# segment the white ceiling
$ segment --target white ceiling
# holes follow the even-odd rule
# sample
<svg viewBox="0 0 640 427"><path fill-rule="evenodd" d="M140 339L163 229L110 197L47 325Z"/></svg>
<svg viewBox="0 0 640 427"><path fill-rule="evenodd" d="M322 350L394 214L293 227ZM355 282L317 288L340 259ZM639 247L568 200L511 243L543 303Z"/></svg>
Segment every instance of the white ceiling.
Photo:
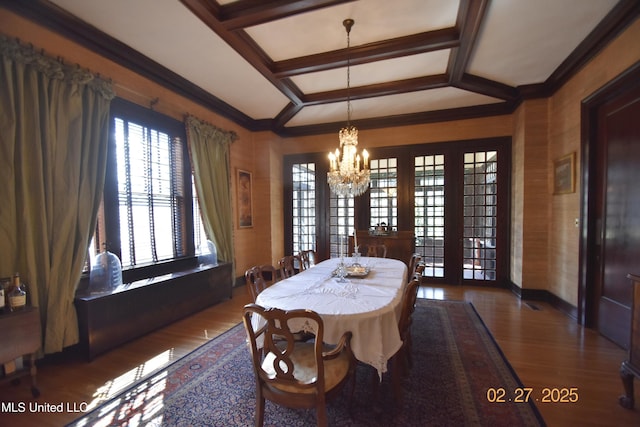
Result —
<svg viewBox="0 0 640 427"><path fill-rule="evenodd" d="M314 96L346 89L347 73L344 61L328 69L280 77L268 66L312 55L345 50L348 37L342 23L347 17L356 20L350 34L352 51L358 47L375 46L384 41L438 30L458 28L461 41L470 35L471 46L457 45L429 51L403 52L401 56L389 55L376 61L351 59L351 96L354 121L467 107L504 103L500 90L517 92L518 87L544 83L615 6L619 0L363 0L344 3L326 0L306 2L329 4L325 7L283 17L236 28L230 28L234 20L226 21L215 12L256 2L251 1L149 0L50 0L56 5L190 82L252 120L280 121L278 128L287 128L344 122L347 115L345 97L320 97L322 101L312 102ZM381 92L380 96L358 95L357 88L372 85L373 89L391 82L439 76L447 79L451 70L450 59L466 49L464 74L480 78L482 85L456 84L455 79L425 89L418 87L405 91ZM227 42L216 29L224 28L231 36L253 41L263 52L251 58ZM458 17L461 4L480 9L478 25L465 27ZM205 22L184 4L214 4L208 13L217 20L217 28ZM484 83L501 89L493 92L481 89ZM266 66L256 66L255 57L261 57ZM264 0L265 7L282 3ZM285 112L286 119L279 118Z"/></svg>

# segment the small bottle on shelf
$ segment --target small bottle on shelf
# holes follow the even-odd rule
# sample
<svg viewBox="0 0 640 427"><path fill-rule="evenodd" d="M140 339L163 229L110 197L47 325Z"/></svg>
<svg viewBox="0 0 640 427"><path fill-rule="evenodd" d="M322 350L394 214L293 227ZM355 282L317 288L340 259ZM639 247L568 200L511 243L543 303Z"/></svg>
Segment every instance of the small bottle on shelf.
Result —
<svg viewBox="0 0 640 427"><path fill-rule="evenodd" d="M8 295L10 307L11 311L18 311L26 309L26 293L20 281L20 277L17 272L13 277L13 287Z"/></svg>

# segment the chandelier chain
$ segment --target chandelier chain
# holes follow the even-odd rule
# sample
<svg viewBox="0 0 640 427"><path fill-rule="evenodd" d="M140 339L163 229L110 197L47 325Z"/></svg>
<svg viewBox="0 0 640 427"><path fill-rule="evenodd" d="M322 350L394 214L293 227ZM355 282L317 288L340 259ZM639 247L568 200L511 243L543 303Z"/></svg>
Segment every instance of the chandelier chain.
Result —
<svg viewBox="0 0 640 427"><path fill-rule="evenodd" d="M351 125L351 116L352 112L350 90L350 31L351 27L355 22L351 19L347 19L343 23L347 31L347 126L343 127L339 132L340 147L333 152L329 154L330 167L327 176L328 185L333 193L340 197L354 197L362 194L368 189L370 182L370 171L368 167L368 160L369 156L366 150L362 150L362 156L357 152L358 138L358 131L356 127Z"/></svg>
<svg viewBox="0 0 640 427"><path fill-rule="evenodd" d="M348 28L347 33L347 125L351 124L352 109L350 97L350 31Z"/></svg>

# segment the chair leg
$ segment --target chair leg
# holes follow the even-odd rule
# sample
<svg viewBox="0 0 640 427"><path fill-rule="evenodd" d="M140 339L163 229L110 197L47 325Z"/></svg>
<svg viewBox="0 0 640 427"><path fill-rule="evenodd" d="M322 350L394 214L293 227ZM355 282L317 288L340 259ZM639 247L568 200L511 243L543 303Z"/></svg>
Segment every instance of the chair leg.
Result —
<svg viewBox="0 0 640 427"><path fill-rule="evenodd" d="M350 384L348 406L349 417L353 419L353 400L355 392L356 384L356 363L352 363L352 367L350 369Z"/></svg>
<svg viewBox="0 0 640 427"><path fill-rule="evenodd" d="M401 348L399 352L394 355L391 360L391 373L392 387L394 398L395 403L397 407L400 407L402 400L402 395L403 393L401 383L401 378L403 377L406 370L404 368L404 353Z"/></svg>
<svg viewBox="0 0 640 427"><path fill-rule="evenodd" d="M258 392L256 399L255 425L255 427L262 427L264 423L265 407L265 398L260 395L262 394Z"/></svg>
<svg viewBox="0 0 640 427"><path fill-rule="evenodd" d="M324 400L320 400L317 402L316 409L317 427L327 427L328 425L327 414L326 409L326 405Z"/></svg>
<svg viewBox="0 0 640 427"><path fill-rule="evenodd" d="M381 391L382 381L377 370L373 367L369 367L371 374L371 390L373 411L376 415L380 415L383 413L382 406L380 403L381 399Z"/></svg>
<svg viewBox="0 0 640 427"><path fill-rule="evenodd" d="M412 347L412 341L411 334L408 334L407 339L407 341L405 345L405 356L408 366L408 370L410 370L413 368Z"/></svg>

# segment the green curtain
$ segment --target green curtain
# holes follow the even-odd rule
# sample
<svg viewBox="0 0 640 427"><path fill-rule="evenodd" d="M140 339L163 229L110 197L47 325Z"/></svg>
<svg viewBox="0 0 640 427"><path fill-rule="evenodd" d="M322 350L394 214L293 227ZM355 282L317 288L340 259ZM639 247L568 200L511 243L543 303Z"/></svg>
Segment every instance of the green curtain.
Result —
<svg viewBox="0 0 640 427"><path fill-rule="evenodd" d="M233 223L230 187L230 167L229 154L230 146L237 137L235 133L218 129L214 126L203 122L192 116L186 116L186 124L189 147L194 174L194 181L202 212L203 222L206 233L216 246L219 259L234 263L233 255L234 251L233 242Z"/></svg>
<svg viewBox="0 0 640 427"><path fill-rule="evenodd" d="M75 66L68 66L0 34L1 67L0 72L0 260L0 276L4 277L18 271L27 286L31 305L39 307L43 329L43 353L53 353L78 342L77 319L73 303L75 291L82 271L104 186L108 137L109 104L114 95L111 83Z"/></svg>

